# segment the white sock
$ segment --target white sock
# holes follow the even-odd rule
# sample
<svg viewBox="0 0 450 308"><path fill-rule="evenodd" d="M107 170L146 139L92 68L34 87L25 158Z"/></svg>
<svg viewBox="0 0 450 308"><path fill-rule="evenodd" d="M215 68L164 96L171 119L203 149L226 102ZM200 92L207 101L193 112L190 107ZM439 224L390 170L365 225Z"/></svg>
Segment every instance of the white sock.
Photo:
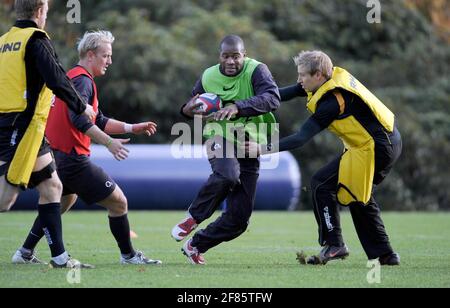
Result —
<svg viewBox="0 0 450 308"><path fill-rule="evenodd" d="M69 256L67 252L65 251L64 253L56 257L52 257L52 259L55 263L59 265L63 265L67 263L69 259Z"/></svg>

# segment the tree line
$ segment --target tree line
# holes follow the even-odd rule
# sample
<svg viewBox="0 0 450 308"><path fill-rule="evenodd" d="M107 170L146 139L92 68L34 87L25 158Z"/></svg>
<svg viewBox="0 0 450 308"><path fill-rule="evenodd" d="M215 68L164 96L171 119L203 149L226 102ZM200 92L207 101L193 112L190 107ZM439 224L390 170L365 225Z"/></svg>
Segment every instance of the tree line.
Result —
<svg viewBox="0 0 450 308"><path fill-rule="evenodd" d="M298 76L292 59L300 50L321 49L330 55L335 65L345 67L379 97L396 115L396 120L403 138L403 154L390 175L374 194L385 209L400 210L433 210L450 208L450 173L448 159L450 155L450 41L445 23L436 25L436 1L410 0L381 1L380 23L367 23L368 6L366 0L338 0L330 1L308 0L242 0L238 1L214 0L111 0L85 1L81 0L81 23L68 23L66 1L52 1L47 26L63 65L67 70L77 62L75 42L85 30L108 29L117 37L113 47L113 64L105 77L98 79L101 107L105 113L131 122L150 119L158 122L159 134L150 139L150 143L169 143L177 137L170 135L172 124L185 120L179 114L180 107L189 97L191 89L203 70L218 62L218 43L224 35L232 33L240 35L245 41L248 55L267 64L280 87L293 84ZM308 187L311 175L343 149L341 143L329 133L322 133L304 147L293 152L300 164L304 186ZM282 137L297 130L308 116L303 98L284 103L276 113ZM4 0L0 5L0 31L5 33L14 21L12 2ZM303 193L299 208L311 208L309 193ZM135 142L149 142L149 139L136 139Z"/></svg>

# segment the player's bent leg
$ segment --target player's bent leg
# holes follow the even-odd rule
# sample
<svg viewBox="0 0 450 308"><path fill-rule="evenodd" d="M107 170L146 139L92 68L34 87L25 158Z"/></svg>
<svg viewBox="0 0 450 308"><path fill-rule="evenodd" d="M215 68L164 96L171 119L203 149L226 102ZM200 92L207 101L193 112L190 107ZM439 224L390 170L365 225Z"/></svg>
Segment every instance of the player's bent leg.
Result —
<svg viewBox="0 0 450 308"><path fill-rule="evenodd" d="M52 260L57 264L61 265L68 262L69 257L64 247L62 236L62 232L61 211L60 202L62 190L62 185L57 175L56 171L54 171L49 179L42 182L36 187L40 195L38 208L39 216L39 221L51 251Z"/></svg>
<svg viewBox="0 0 450 308"><path fill-rule="evenodd" d="M120 264L157 265L163 263L159 260L153 260L148 258L140 251L134 250L130 236L130 224L128 220L128 202L123 192L117 184L116 187L112 193L105 199L97 203L109 210L109 226L113 235L116 240L120 250Z"/></svg>
<svg viewBox="0 0 450 308"><path fill-rule="evenodd" d="M53 157L49 151L37 158L30 180L30 184L36 187L40 194L38 209L39 214L38 221L41 226L40 228L44 233L50 249L52 258L49 265L53 268L72 268L77 267L92 268L92 265L83 264L76 260L71 258L64 247L62 236L62 228L60 203L62 191L62 185L55 170L53 161Z"/></svg>
<svg viewBox="0 0 450 308"><path fill-rule="evenodd" d="M117 184L116 187L112 193L105 199L99 202L98 203L98 204L107 209L108 209L110 218L111 217L118 217L127 214L128 210L128 202L123 192Z"/></svg>
<svg viewBox="0 0 450 308"><path fill-rule="evenodd" d="M100 205L108 209L109 213L109 222L111 231L116 240L121 252L120 263L123 264L152 265L158 265L163 263L159 260L155 260L148 258L140 251L134 249L131 242L129 221L127 216L128 208L127 200L124 194L117 184L113 192L105 199L99 202Z"/></svg>
<svg viewBox="0 0 450 308"><path fill-rule="evenodd" d="M44 234L40 220L38 215L35 220L33 225L25 241L21 248L16 251L12 258L12 264L48 264L38 259L36 255L35 249ZM67 212L73 205L77 199L77 194L70 194L62 197L61 200L61 214Z"/></svg>
<svg viewBox="0 0 450 308"><path fill-rule="evenodd" d="M211 157L209 152L208 157L210 158L209 162L211 165L212 173L205 184L201 188L197 196L190 205L186 216L171 229L171 236L178 242L183 240L196 229L201 222L211 217L218 207L233 189L237 185L240 183L240 166L238 160L234 158L232 159L217 158ZM214 141L212 145L207 147L207 149L214 148L216 145L225 144ZM224 151L230 147L226 145Z"/></svg>
<svg viewBox="0 0 450 308"><path fill-rule="evenodd" d="M39 216L39 222L46 238L51 252L52 259L50 262L50 267L65 267L72 262L65 249L62 237L61 209L60 205L62 190L62 184L57 174L53 165L53 157L50 153L46 153L37 158L30 181L37 189L40 195L38 208Z"/></svg>
<svg viewBox="0 0 450 308"><path fill-rule="evenodd" d="M48 153L38 158L30 179L30 186L37 186L38 189L41 195L39 211L41 211L41 207L48 205L51 211L55 208L59 211L59 201L57 196L60 194L59 188L60 184L52 165L52 156ZM39 241L44 236L44 232L40 217L38 216L35 221L26 240L21 248L16 251L12 258L12 263L15 264L47 264L46 263L38 259L35 254L35 248ZM55 216L50 213L48 216L47 207L45 217L48 223L48 217ZM64 252L60 245L60 247L56 252L61 254ZM51 219L51 225L55 219Z"/></svg>

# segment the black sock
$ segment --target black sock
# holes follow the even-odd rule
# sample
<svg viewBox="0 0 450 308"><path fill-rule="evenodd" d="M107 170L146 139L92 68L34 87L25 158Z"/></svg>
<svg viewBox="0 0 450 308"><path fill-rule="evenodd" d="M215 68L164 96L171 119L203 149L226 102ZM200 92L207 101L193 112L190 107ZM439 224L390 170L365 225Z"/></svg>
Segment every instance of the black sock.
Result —
<svg viewBox="0 0 450 308"><path fill-rule="evenodd" d="M38 206L39 215L39 219L43 229L44 234L46 238L50 248L52 257L57 257L65 252L63 241L61 216L60 205L59 203L51 203L47 204Z"/></svg>
<svg viewBox="0 0 450 308"><path fill-rule="evenodd" d="M125 215L118 217L109 217L110 229L117 242L122 255L126 255L133 256L134 254L134 250L131 243L130 234L130 228L128 218L126 213Z"/></svg>
<svg viewBox="0 0 450 308"><path fill-rule="evenodd" d="M34 251L35 248L40 240L44 235L44 233L39 217L39 215L35 220L33 225L23 245L23 248L28 249L26 250Z"/></svg>

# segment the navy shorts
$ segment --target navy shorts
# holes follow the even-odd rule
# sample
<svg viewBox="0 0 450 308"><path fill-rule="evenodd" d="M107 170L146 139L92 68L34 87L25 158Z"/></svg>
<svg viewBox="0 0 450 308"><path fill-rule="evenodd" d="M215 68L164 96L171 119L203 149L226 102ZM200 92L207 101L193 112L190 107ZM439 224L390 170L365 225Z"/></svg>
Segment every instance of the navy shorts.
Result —
<svg viewBox="0 0 450 308"><path fill-rule="evenodd" d="M79 155L75 153L69 154L54 150L54 153L59 177L63 185L63 196L74 194L78 195L86 204L94 204L107 198L116 189L116 184L104 170L98 166L92 163L89 156L85 155Z"/></svg>
<svg viewBox="0 0 450 308"><path fill-rule="evenodd" d="M9 165L14 157L15 153L20 142L25 132L24 130L20 130L13 128L0 128L0 161L7 163L1 166L0 167L0 176L4 175L9 167ZM37 157L39 157L51 152L51 149L47 140L43 138ZM51 178L51 173L38 181L33 180L35 173L32 173L29 188L33 188L34 187L47 178ZM35 185L31 185L32 182L36 182Z"/></svg>
<svg viewBox="0 0 450 308"><path fill-rule="evenodd" d="M11 128L0 128L0 161L10 163L14 156L18 146L25 132L26 131L21 131L17 129ZM43 138L41 146L39 150L38 158L39 157L47 153L51 152L51 148L45 138Z"/></svg>

